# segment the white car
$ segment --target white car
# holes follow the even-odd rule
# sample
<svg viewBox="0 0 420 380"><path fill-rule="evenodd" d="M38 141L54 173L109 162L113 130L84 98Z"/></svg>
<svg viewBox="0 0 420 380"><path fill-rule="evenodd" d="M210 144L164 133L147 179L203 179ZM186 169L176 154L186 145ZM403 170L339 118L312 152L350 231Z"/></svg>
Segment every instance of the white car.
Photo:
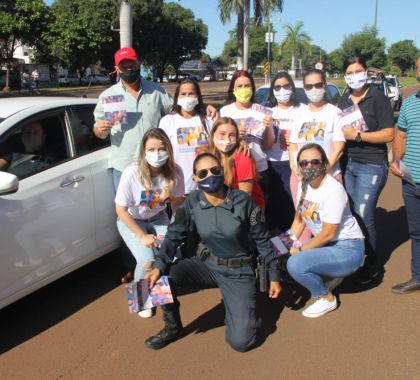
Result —
<svg viewBox="0 0 420 380"><path fill-rule="evenodd" d="M398 78L394 75L388 75L384 78L388 83L391 91L394 95L395 108L394 109L398 111L400 108L402 103L403 95L402 85L400 85Z"/></svg>
<svg viewBox="0 0 420 380"><path fill-rule="evenodd" d="M32 155L27 164L35 166L18 177L10 173L13 159L9 159L9 164L0 173L0 309L53 281L118 247L120 240L116 227L116 219L114 205L114 190L111 173L107 166L107 160L110 148L109 141L97 139L92 132L94 120L92 113L98 99L39 97L0 99L0 158L25 156L22 140L22 128L36 121L41 123L46 135L44 147L54 159L44 165L34 165L40 157Z"/></svg>

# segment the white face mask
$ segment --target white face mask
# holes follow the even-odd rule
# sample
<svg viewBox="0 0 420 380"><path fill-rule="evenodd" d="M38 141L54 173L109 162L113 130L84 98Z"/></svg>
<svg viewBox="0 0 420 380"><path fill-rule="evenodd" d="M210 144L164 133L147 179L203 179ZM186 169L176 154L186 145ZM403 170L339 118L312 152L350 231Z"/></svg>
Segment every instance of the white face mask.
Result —
<svg viewBox="0 0 420 380"><path fill-rule="evenodd" d="M195 107L198 103L198 99L193 97L185 97L181 98L178 98L178 105L182 107L186 112L191 112Z"/></svg>
<svg viewBox="0 0 420 380"><path fill-rule="evenodd" d="M146 160L150 166L157 168L161 167L162 166L167 162L168 158L168 152L166 151L160 151L156 152L148 151L145 155Z"/></svg>
<svg viewBox="0 0 420 380"><path fill-rule="evenodd" d="M278 102L284 104L289 102L291 97L293 93L293 91L292 89L288 89L282 88L278 91L274 90L273 91L274 96Z"/></svg>
<svg viewBox="0 0 420 380"><path fill-rule="evenodd" d="M363 72L357 73L350 75L345 75L345 81L348 86L352 89L357 90L361 89L366 83L368 78L367 74L367 70Z"/></svg>
<svg viewBox="0 0 420 380"><path fill-rule="evenodd" d="M228 140L219 140L215 138L213 139L215 147L222 152L226 153L231 151L231 150L235 148L236 144L237 143L232 143Z"/></svg>
<svg viewBox="0 0 420 380"><path fill-rule="evenodd" d="M310 90L305 90L305 93L311 103L317 103L321 101L324 98L325 94L325 88L319 89L313 88Z"/></svg>

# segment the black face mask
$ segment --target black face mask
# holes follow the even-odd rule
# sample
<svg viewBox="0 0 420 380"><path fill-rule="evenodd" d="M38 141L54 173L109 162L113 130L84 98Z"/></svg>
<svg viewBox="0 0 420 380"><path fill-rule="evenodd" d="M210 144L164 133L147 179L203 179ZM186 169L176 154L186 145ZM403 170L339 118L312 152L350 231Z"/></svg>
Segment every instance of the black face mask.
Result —
<svg viewBox="0 0 420 380"><path fill-rule="evenodd" d="M119 77L125 82L129 84L132 84L136 82L140 75L140 69L136 69L138 70L127 70L119 73Z"/></svg>

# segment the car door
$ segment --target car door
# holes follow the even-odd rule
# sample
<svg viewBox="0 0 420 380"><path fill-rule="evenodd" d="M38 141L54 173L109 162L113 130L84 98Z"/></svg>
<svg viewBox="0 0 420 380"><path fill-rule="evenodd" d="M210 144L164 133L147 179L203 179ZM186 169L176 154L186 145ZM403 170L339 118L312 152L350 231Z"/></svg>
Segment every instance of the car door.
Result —
<svg viewBox="0 0 420 380"><path fill-rule="evenodd" d="M93 113L94 105L79 105L72 106L69 115L71 121L73 140L75 148L75 159L91 171L91 175L93 183L94 211L94 219L96 243L98 250L103 250L112 247L116 247L119 243L120 237L116 227L116 220L115 205L114 201L115 195L113 180L111 171L108 167L108 159L110 151L110 142L109 138L103 140L96 138L93 133L94 119Z"/></svg>
<svg viewBox="0 0 420 380"><path fill-rule="evenodd" d="M4 136L0 136L0 145L6 145L14 138L19 137L19 130L25 125L34 121L42 122L46 135L45 143L57 158L51 165L22 176L19 181L19 189L16 193L0 197L0 239L2 243L0 247L0 308L23 296L79 266L95 254L96 246L95 235L93 186L90 170L74 159L68 115L65 108L60 108L38 114L20 121L8 129Z"/></svg>

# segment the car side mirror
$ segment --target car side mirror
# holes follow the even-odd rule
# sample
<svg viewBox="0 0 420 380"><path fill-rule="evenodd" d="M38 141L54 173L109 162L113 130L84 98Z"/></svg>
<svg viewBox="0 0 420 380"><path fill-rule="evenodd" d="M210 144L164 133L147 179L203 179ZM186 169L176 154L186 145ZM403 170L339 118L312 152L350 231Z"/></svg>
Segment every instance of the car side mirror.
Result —
<svg viewBox="0 0 420 380"><path fill-rule="evenodd" d="M6 195L11 194L17 192L19 187L19 183L18 179L15 175L5 172L0 172L0 195Z"/></svg>

